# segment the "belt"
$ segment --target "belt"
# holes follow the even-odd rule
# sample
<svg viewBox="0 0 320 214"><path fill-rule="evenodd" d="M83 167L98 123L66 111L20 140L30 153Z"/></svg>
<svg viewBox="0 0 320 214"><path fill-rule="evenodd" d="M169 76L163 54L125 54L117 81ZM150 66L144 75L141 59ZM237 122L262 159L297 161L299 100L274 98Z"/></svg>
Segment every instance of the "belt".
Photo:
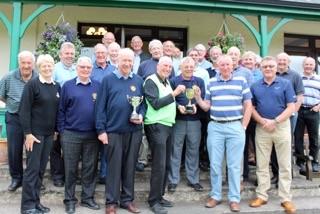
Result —
<svg viewBox="0 0 320 214"><path fill-rule="evenodd" d="M220 120L222 121L211 119L210 121L216 122L219 123L229 123L239 121L241 121L241 119L229 120Z"/></svg>

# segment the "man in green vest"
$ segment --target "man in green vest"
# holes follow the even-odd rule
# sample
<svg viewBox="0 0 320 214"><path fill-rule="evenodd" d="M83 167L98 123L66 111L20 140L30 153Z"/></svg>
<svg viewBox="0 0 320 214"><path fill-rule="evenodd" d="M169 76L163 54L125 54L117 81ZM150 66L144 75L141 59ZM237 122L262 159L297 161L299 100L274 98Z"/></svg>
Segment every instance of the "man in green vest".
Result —
<svg viewBox="0 0 320 214"><path fill-rule="evenodd" d="M165 191L167 177L170 167L170 159L172 143L172 127L175 122L176 112L176 108L175 97L184 92L186 87L182 85L178 85L173 91L168 80L172 70L172 59L166 56L162 56L159 60L157 67L157 72L147 78L144 85L144 90L147 106L147 111L145 117L145 132L151 149L152 161L152 166L150 186L150 191L148 201L150 207L153 212L157 214L166 214L168 211L163 207L172 207L173 205L171 202L163 198Z"/></svg>

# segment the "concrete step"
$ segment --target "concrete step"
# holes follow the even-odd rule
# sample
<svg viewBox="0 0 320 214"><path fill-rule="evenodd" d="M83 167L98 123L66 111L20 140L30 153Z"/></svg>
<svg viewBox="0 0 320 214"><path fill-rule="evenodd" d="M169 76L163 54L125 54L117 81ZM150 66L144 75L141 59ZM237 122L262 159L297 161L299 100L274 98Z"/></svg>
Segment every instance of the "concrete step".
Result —
<svg viewBox="0 0 320 214"><path fill-rule="evenodd" d="M233 214L229 209L228 204L225 200L221 205L219 205L215 208L211 209L205 208L203 202L191 201L193 202L179 202L175 203L174 207L168 209L170 214ZM248 201L242 200L240 205L241 207L241 213L250 214L284 214L284 210L280 205L280 201L277 199L269 199L268 204L258 208L252 208L248 206ZM295 204L297 208L297 214L320 214L320 197L298 197L293 199ZM57 201L50 199L45 196L41 198L43 204L51 208L51 214L64 214L64 206L62 201ZM3 213L17 214L20 213L20 200L15 200L15 201L7 203L0 202L0 212ZM101 214L105 213L103 203L99 203L102 209L98 210L92 210L76 205L76 214ZM138 202L137 205L141 210L143 214L152 214L147 204L143 202ZM118 209L117 213L122 214L129 214L126 210L122 209Z"/></svg>
<svg viewBox="0 0 320 214"><path fill-rule="evenodd" d="M184 178L179 184L175 193L167 193L166 196L169 199L176 202L183 201L204 201L208 198L208 194L210 191L210 184L209 180L201 180L200 182L204 188L204 192L196 192L191 188L187 184L186 180ZM308 181L302 176L294 179L292 183L291 191L294 197L320 197L320 180ZM4 178L0 178L0 201L8 201L8 202L16 200L21 193L21 187L16 192L12 193L8 192L7 188L11 180ZM54 198L59 201L63 201L64 188L55 187L50 180L44 178L44 184L47 188L41 193L46 197L50 198ZM149 182L143 182L135 181L135 197L137 201L146 201L148 196L149 190ZM244 190L241 195L242 199L247 200L253 198L255 195L255 187L252 183L246 182L244 184ZM96 189L96 193L95 195L96 199L102 203L104 202L105 186L97 183ZM272 184L269 194L271 198L278 198L277 188ZM228 186L224 184L223 189L223 194L226 200L228 190ZM81 191L81 186L77 186L76 190L79 195Z"/></svg>
<svg viewBox="0 0 320 214"><path fill-rule="evenodd" d="M181 181L179 184L175 193L167 193L166 197L171 200L176 202L195 201L205 201L207 198L210 191L210 185L209 172L200 171L200 182L204 188L204 192L196 192L191 188L187 186L187 182L185 178L185 172L181 171ZM315 197L320 196L320 179L315 179L311 181L306 180L304 176L298 175L296 172L293 180L291 189L294 197ZM6 190L10 182L10 177L8 171L8 166L6 165L0 167L0 202L10 202L15 201L21 196L21 187L15 193L11 193ZM150 168L146 168L144 172L136 172L135 189L135 197L137 201L143 202L147 199L149 191ZM46 189L43 193L43 197L61 202L63 200L64 188L60 188L53 186L53 185L47 170L44 182ZM255 177L254 170L251 170L250 177L252 182L244 182L244 190L241 195L242 199L247 200L253 198L255 194L255 186L253 185ZM104 185L97 184L96 191L96 200L102 203L104 202L105 189ZM275 185L272 185L269 194L271 198L277 198L278 193ZM223 185L223 195L226 197L228 189L228 185ZM81 187L77 185L76 193L80 195Z"/></svg>

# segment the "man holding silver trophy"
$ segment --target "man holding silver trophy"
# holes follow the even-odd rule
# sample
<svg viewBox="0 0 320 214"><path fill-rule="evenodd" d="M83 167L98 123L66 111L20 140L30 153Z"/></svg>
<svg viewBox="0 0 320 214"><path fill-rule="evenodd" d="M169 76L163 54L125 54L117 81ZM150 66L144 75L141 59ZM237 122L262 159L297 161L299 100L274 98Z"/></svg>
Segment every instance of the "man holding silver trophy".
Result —
<svg viewBox="0 0 320 214"><path fill-rule="evenodd" d="M99 134L98 138L104 144L108 165L108 172L106 178L106 214L115 214L117 206L120 202L120 207L126 209L130 212L135 213L139 213L140 211L133 202L134 198L134 186L135 164L137 160L140 145L142 137L142 124L145 111L144 105L141 103L143 99L143 79L132 72L134 54L132 50L126 48L119 51L118 62L118 68L106 76L103 80L98 94L96 106L96 128Z"/></svg>
<svg viewBox="0 0 320 214"><path fill-rule="evenodd" d="M180 85L184 85L186 88L185 92L176 97L177 109L176 122L173 129L174 136L173 147L172 146L173 151L171 155L171 169L168 178L169 182L168 187L168 192L175 192L177 186L180 180L180 171L181 159L184 142L186 143L185 162L185 167L188 184L191 187L196 191L202 191L203 188L199 182L199 147L201 136L201 125L199 112L197 108L195 98L194 100L195 92L194 87L200 87L202 99L205 95L205 88L203 79L193 76L193 74L195 67L195 61L190 57L186 57L181 60L180 68L181 74L175 77L170 80L173 89Z"/></svg>

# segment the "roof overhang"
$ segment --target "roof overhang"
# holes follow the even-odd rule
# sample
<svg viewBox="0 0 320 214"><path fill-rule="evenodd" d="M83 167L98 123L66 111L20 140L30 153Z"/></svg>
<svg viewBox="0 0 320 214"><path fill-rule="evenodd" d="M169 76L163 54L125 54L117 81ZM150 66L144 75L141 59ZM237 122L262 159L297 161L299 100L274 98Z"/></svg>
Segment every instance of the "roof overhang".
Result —
<svg viewBox="0 0 320 214"><path fill-rule="evenodd" d="M273 16L307 20L320 20L320 3L315 3L318 1L312 0L298 0L298 2L293 0L192 0L118 0L17 0L14 2L22 2L28 4L32 3L35 4L43 4L66 5L88 6L109 7L145 9L171 10L180 11L194 11L216 13L236 13L246 15L269 15ZM2 0L2 2L5 2L9 3L14 1L10 0Z"/></svg>

